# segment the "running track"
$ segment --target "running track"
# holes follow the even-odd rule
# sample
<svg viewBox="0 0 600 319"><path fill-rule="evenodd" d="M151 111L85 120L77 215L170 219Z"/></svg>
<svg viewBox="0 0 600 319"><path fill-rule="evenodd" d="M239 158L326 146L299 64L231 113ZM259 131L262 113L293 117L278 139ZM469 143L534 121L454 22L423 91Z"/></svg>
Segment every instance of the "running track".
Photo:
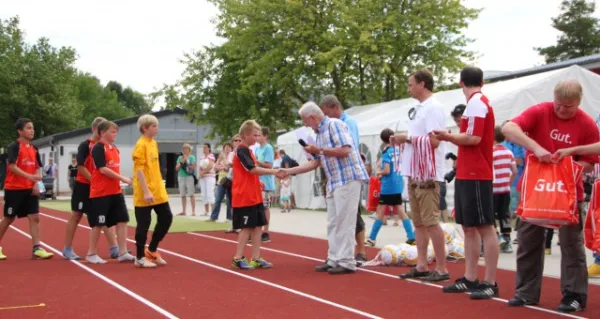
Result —
<svg viewBox="0 0 600 319"><path fill-rule="evenodd" d="M314 272L313 267L319 264L326 251L326 241L318 239L273 233L273 242L264 245L263 256L275 264L274 269L243 272L234 270L229 266L237 237L217 232L194 234L169 234L161 245L163 257L169 261L169 265L161 269L136 269L131 265L122 265L114 262L104 265L91 265L63 260L59 254L51 261L29 261L31 242L26 236L28 225L26 220L18 220L3 241L4 252L10 259L1 263L2 273L14 275L2 276L0 290L5 297L0 299L0 317L42 318L76 317L99 318L108 315L151 318L177 317L184 318L218 318L238 316L268 318L297 317L362 318L419 318L436 316L470 318L485 316L491 318L521 317L536 318L561 317L552 311L560 301L559 283L557 279L545 278L541 307L550 307L551 311L540 308L508 308L503 300L485 301L471 301L465 294L447 295L441 293L440 288L397 279L397 274L407 269L400 268L372 267L353 275L335 276ZM46 244L58 250L63 246L65 223L68 213L42 208L42 238ZM500 298L509 299L514 294L514 272L499 270ZM587 318L600 311L599 286L590 285L588 310L576 315ZM78 227L74 249L81 255L85 254L89 230L85 227ZM449 264L453 278L462 274L463 264ZM46 303L45 307L5 310L1 308ZM101 238L99 251L104 257L107 250L106 243ZM133 250L133 229L129 229L130 246ZM369 255L374 256L377 250L370 250Z"/></svg>

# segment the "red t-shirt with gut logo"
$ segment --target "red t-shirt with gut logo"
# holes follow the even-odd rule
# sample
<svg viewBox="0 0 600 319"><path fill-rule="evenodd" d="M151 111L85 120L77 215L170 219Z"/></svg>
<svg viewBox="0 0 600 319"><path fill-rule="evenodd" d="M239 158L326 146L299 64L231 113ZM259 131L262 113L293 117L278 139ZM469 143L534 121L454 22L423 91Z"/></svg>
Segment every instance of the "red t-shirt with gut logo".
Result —
<svg viewBox="0 0 600 319"><path fill-rule="evenodd" d="M122 193L119 180L108 177L100 172L101 168L106 167L112 170L118 174L120 174L120 154L118 149L113 145L104 144L101 142L97 142L92 149L92 156L94 163L96 169L92 172L92 178L90 188L90 198L94 198L120 194Z"/></svg>
<svg viewBox="0 0 600 319"><path fill-rule="evenodd" d="M554 102L547 102L532 106L524 111L521 115L511 121L520 126L525 133L542 147L551 153L560 149L583 145L592 144L600 141L600 134L597 126L594 120L582 110L578 109L576 114L573 118L566 120L558 118L554 110ZM574 160L593 164L598 163L598 155L591 155L589 156L576 156ZM579 201L583 200L584 196L583 184L582 182L577 185L577 196ZM522 182L518 182L518 189L520 190ZM530 149L526 153L531 154Z"/></svg>

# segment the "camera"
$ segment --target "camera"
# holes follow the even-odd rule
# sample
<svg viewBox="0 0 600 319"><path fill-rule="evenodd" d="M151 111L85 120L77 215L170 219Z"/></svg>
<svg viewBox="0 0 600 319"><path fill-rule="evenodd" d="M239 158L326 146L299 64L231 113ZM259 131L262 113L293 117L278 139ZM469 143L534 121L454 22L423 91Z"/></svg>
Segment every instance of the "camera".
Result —
<svg viewBox="0 0 600 319"><path fill-rule="evenodd" d="M457 156L451 152L450 152L446 154L445 157L446 160L451 159L454 161L458 160L457 159Z"/></svg>

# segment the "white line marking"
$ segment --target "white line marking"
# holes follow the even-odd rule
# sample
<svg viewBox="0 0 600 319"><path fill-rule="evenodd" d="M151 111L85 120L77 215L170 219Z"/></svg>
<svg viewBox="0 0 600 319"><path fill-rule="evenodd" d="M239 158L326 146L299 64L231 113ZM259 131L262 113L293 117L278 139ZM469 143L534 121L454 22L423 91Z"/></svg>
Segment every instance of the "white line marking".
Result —
<svg viewBox="0 0 600 319"><path fill-rule="evenodd" d="M261 245L261 249L263 250L308 260L320 262L325 262L325 260L280 250L265 247ZM540 311L554 314L566 317L580 319L585 319L586 317L577 316L572 314L564 313L540 307L534 306L525 306L525 307L536 310ZM237 244L237 241L212 236L198 233L188 232L187 234L195 236ZM383 276L396 279L400 278L397 276L388 274L364 268L357 268L357 270L362 271L369 273ZM418 280L410 279L405 280L407 281L424 285L438 288L442 288L443 286L431 283L423 282ZM491 298L494 300L501 302L508 303L508 300L500 298ZM249 243L248 246L252 246Z"/></svg>
<svg viewBox="0 0 600 319"><path fill-rule="evenodd" d="M344 310L372 319L384 319L378 316L349 307L312 295L277 284L250 276L219 266L196 259L171 251L162 248L158 248L159 251L196 263L218 270L222 271L247 279L261 283L265 285L280 289L296 295L300 296ZM53 219L67 223L68 221L64 219L42 213L40 215ZM90 229L90 226L78 225L80 227ZM130 242L135 243L135 240L127 239ZM59 252L48 246L52 250L60 254Z"/></svg>
<svg viewBox="0 0 600 319"><path fill-rule="evenodd" d="M107 277L84 265L79 262L71 260L71 262L86 271L114 287L120 290L126 294L149 307L168 318L173 319L177 319L178 317L137 294L117 283ZM63 256L61 252L53 247L41 241L40 244L50 250L57 255ZM31 239L31 236L16 227L11 225L10 227L22 235L30 239Z"/></svg>

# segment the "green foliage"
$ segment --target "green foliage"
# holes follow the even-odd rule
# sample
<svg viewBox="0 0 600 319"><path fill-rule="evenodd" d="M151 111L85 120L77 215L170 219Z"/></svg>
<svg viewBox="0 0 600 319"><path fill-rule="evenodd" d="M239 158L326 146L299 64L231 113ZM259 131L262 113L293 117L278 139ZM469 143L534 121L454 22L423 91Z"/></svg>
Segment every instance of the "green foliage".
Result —
<svg viewBox="0 0 600 319"><path fill-rule="evenodd" d="M199 122L213 124L213 133L226 137L234 134L245 119L253 118L273 131L285 130L296 126L298 106L309 100L317 100L326 94L336 94L344 106L365 104L392 100L406 96L406 78L415 69L426 66L442 81L446 74L457 71L472 58L472 53L464 49L470 41L460 33L480 11L464 7L459 0L422 0L418 1L378 0L209 0L221 11L214 21L219 35L226 40L223 44L206 47L185 56L182 62L187 66L180 82L174 85L166 85L157 95L163 94L168 108L181 107L191 111L190 117Z"/></svg>
<svg viewBox="0 0 600 319"><path fill-rule="evenodd" d="M54 48L45 37L32 44L25 43L23 31L19 27L18 16L7 20L0 20L0 147L4 147L16 137L14 124L18 118L25 117L29 118L34 122L37 138L89 125L94 117L101 116L111 119L117 119L143 113L151 109L153 105L143 95L128 88L122 91L122 100L109 88L104 88L97 78L79 71L75 68L76 54L75 49L68 47Z"/></svg>
<svg viewBox="0 0 600 319"><path fill-rule="evenodd" d="M552 26L562 33L558 38L556 45L540 48L542 47L535 48L539 53L545 57L546 63L551 63L585 56L595 54L600 52L600 19L593 16L595 9L595 4L593 1L579 0L566 0L561 3L561 14L552 19Z"/></svg>

